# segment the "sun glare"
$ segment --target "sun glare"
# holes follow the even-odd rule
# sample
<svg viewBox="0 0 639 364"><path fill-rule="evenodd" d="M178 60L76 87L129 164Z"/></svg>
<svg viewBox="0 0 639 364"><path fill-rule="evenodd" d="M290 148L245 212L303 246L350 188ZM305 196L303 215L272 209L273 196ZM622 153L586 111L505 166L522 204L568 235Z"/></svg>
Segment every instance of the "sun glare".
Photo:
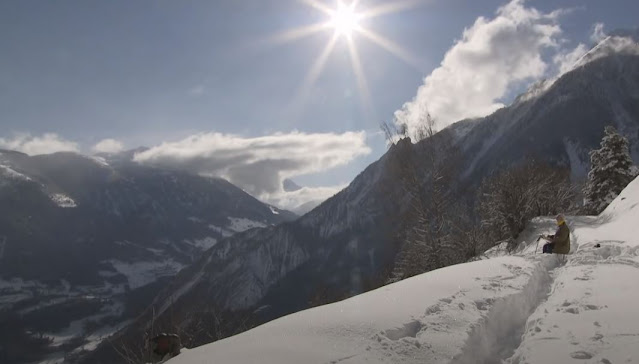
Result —
<svg viewBox="0 0 639 364"><path fill-rule="evenodd" d="M329 24L335 31L339 35L349 37L352 35L353 31L359 29L359 21L361 16L355 12L355 7L356 3L354 2L349 5L339 2L337 9L331 11L331 14Z"/></svg>
<svg viewBox="0 0 639 364"><path fill-rule="evenodd" d="M420 70L419 63L411 54L389 39L376 32L367 25L360 24L360 21L367 20L391 13L405 10L416 5L425 0L383 0L375 7L359 6L360 2L365 4L364 0L299 0L326 15L327 19L320 22L288 30L272 38L272 42L281 43L291 42L310 36L319 32L328 30L333 33L311 66L300 88L291 108L296 109L304 104L309 96L314 84L320 76L328 59L336 48L339 39L343 37L351 59L351 64L356 77L363 108L372 110L372 105L363 66L360 59L357 44L361 38L373 43L411 65ZM326 3L335 1L335 8Z"/></svg>

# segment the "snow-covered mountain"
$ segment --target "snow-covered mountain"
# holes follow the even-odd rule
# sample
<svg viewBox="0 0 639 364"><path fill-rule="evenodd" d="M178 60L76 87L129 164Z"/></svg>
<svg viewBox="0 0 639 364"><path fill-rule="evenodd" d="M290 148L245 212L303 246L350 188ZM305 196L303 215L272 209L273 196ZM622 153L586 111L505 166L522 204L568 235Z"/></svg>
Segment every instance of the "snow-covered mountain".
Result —
<svg viewBox="0 0 639 364"><path fill-rule="evenodd" d="M167 171L137 165L120 156L109 159L66 153L32 156L0 149L0 311L11 317L0 316L0 328L10 319L18 323L12 330L27 330L54 338L53 346L84 344L80 338L83 334L94 341L114 331L145 308L170 277L199 258L200 254L225 238L252 228L270 226L296 218L293 214L262 203L226 181Z"/></svg>
<svg viewBox="0 0 639 364"><path fill-rule="evenodd" d="M613 125L630 141L632 157L635 161L639 160L639 77L639 45L631 38L611 37L605 39L581 59L572 70L557 80L544 82L536 85L524 95L520 96L512 106L502 109L483 119L457 123L451 128L461 130L458 144L463 148L464 154L470 157L466 166L465 177L473 182L498 165L508 165L527 156L552 161L570 167L574 179L580 179L585 176L589 167L588 151L598 145L606 125Z"/></svg>
<svg viewBox="0 0 639 364"><path fill-rule="evenodd" d="M321 303L348 297L379 286L393 266L398 247L396 237L405 229L402 217L406 209L405 192L391 170L390 163L403 148L413 148L416 154L425 149L403 140L365 170L345 189L296 221L236 235L207 251L199 261L181 272L171 285L156 298L151 309L134 324L133 330L144 330L153 313L160 314L156 322L159 326L169 321L166 313L170 312L173 321L182 323L184 328L205 319L198 313L215 312L218 317L241 314L247 322L260 323ZM613 124L630 139L633 157L639 161L639 57L624 48L577 66L557 80L538 85L512 105L481 119L461 121L421 143L433 143L435 149L452 139L461 152L459 174L451 188L458 188L451 196L472 201L482 179L494 171L530 157L560 165L569 166L575 179L584 178L588 168L588 151L599 146L605 125ZM139 338L140 334L129 331L127 336ZM630 42L626 47L637 47L636 43ZM198 338L194 342L201 342L207 338Z"/></svg>
<svg viewBox="0 0 639 364"><path fill-rule="evenodd" d="M176 364L233 363L295 364L300 363L498 363L619 363L639 363L639 348L636 344L639 333L639 310L635 309L639 298L639 241L635 226L639 218L639 177L598 217L571 217L572 250L566 257L541 254L536 246L536 236L554 231L552 218L537 218L522 237L519 252L513 255L500 254L498 248L488 253L492 258L444 268L418 276L336 303L308 310L273 321L242 334L184 352L167 363Z"/></svg>

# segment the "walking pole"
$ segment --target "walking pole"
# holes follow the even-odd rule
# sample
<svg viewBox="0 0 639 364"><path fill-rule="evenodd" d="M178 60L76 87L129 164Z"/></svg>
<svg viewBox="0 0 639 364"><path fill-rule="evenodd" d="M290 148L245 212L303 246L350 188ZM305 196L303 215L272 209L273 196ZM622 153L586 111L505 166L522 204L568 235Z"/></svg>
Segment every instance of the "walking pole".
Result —
<svg viewBox="0 0 639 364"><path fill-rule="evenodd" d="M542 236L540 235L537 240L536 251L535 249L535 254L537 254L539 242Z"/></svg>

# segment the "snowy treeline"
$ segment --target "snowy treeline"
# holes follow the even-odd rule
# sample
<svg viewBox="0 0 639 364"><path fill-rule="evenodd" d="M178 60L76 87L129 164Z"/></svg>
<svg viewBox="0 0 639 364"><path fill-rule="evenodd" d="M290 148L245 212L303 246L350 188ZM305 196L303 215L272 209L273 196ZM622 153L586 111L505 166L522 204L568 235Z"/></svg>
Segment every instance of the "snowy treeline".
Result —
<svg viewBox="0 0 639 364"><path fill-rule="evenodd" d="M637 170L633 167L633 163L629 151L628 140L617 132L614 127L610 126L605 128L605 134L601 142L601 148L590 152L591 166L591 170L588 175L588 180L584 189L585 201L584 209L586 213L597 214L604 210L619 194L637 175Z"/></svg>
<svg viewBox="0 0 639 364"><path fill-rule="evenodd" d="M405 127L394 128L385 123L382 127L387 136L387 140L396 148L388 165L388 169L405 193L403 202L406 207L402 217L404 229L400 229L401 235L397 237L399 249L394 268L388 280L392 282L431 270L466 261L480 252L476 247L475 230L468 229L471 217L465 204L459 200L453 186L457 184L462 157L459 148L455 145L453 135L447 130L435 132L433 118L426 114L422 125L413 136L417 138L417 143L413 145Z"/></svg>
<svg viewBox="0 0 639 364"><path fill-rule="evenodd" d="M401 235L397 237L398 253L388 282L393 282L431 270L467 261L498 243L505 242L512 248L516 239L533 217L577 212L580 208L578 183L570 180L570 168L531 159L527 159L495 171L482 181L474 197L468 202L461 197L459 172L463 162L461 153L452 135L445 130L438 132L434 131L432 118L426 113L422 126L417 133L417 143L413 144L402 126L396 128L388 124L382 126L388 141L395 149L388 169L405 192L404 203L406 209L401 219L404 223ZM628 142L612 128L607 127L600 148L591 152L592 168L584 191L587 212L600 213L636 175L628 149Z"/></svg>

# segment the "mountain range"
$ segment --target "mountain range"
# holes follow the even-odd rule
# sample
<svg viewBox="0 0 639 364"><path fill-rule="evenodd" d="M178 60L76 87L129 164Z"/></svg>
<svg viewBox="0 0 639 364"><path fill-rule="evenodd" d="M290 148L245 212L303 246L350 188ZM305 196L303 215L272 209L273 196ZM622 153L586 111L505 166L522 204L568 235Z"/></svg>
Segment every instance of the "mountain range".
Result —
<svg viewBox="0 0 639 364"><path fill-rule="evenodd" d="M74 153L60 153L32 156L12 151L0 150L0 320L3 334L10 336L8 321L12 321L11 330L25 330L53 338L52 349L64 347L74 340L75 346L90 344L111 333L139 314L159 291L164 283L183 268L198 260L201 254L223 239L241 231L278 224L296 218L294 214L263 203L224 180L141 166L130 161L132 152L107 157L89 157ZM1 346L0 358L11 356L3 351L10 350L10 346Z"/></svg>
<svg viewBox="0 0 639 364"><path fill-rule="evenodd" d="M0 337L8 341L16 330L26 330L34 337L51 337L41 352L51 355L94 350L100 341L119 329L121 338L138 337L150 326L193 332L202 322L215 324L189 338L191 344L202 344L222 337L210 331L225 325L226 335L312 306L330 302L376 288L386 282L402 244L398 237L406 227L407 195L393 170L398 157L408 150L414 155L412 169L424 171L425 150L440 150L449 144L455 148L454 181L445 193L473 204L482 179L530 157L570 169L573 181L584 180L589 167L588 152L599 145L605 126L612 124L630 140L633 159L639 161L639 47L633 33L618 33L605 38L560 78L538 83L508 106L484 118L461 121L416 144L406 138L390 148L386 154L359 174L349 186L302 217L263 203L224 180L139 165L131 161L136 151L89 157L73 153L31 156L12 151L0 151L0 324ZM0 359L25 354L28 342L15 337L0 349ZM86 362L112 362L112 342L104 343ZM291 181L287 181L286 189L300 189Z"/></svg>
<svg viewBox="0 0 639 364"><path fill-rule="evenodd" d="M404 227L401 220L406 210L405 192L391 171L393 160L403 148L412 148L418 162L427 156L419 154L424 144L436 148L450 141L461 154L454 183L450 186L449 193L472 202L483 179L495 172L528 158L532 158L568 168L574 181L583 181L589 168L589 151L598 147L606 125L613 125L630 140L632 158L639 161L639 47L634 38L610 36L597 45L569 71L557 79L536 84L511 105L483 118L461 121L416 144L404 140L393 146L382 158L365 169L347 188L295 221L238 234L209 249L200 260L182 271L154 301L155 324L161 327L169 308L173 320L188 326L195 322L206 320L204 312L216 311L219 316L229 313L240 313L248 321L260 323L321 303L351 296L381 285L392 267L398 250L396 238ZM147 328L150 318L148 311L134 325L135 331Z"/></svg>

